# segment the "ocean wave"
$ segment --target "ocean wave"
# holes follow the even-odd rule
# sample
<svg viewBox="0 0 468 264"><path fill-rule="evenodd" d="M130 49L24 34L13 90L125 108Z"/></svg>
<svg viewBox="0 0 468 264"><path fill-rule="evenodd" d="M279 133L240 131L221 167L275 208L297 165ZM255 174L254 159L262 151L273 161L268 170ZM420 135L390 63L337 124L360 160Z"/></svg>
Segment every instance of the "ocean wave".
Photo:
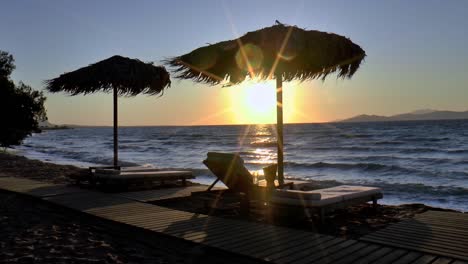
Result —
<svg viewBox="0 0 468 264"><path fill-rule="evenodd" d="M447 196L451 195L454 196L463 196L468 195L468 188L453 186L432 186L420 183L408 183L404 184L394 183L372 183L372 185L382 188L384 192L390 193L397 192L406 193L430 195L438 197L443 196Z"/></svg>
<svg viewBox="0 0 468 264"><path fill-rule="evenodd" d="M351 170L357 170L355 169L366 171L390 171L411 172L418 171L398 166L392 165L388 165L376 163L330 163L326 162L306 163L288 161L284 163L285 167L289 167L293 169L328 169ZM266 166L272 163L260 162L246 162L246 164L264 165Z"/></svg>
<svg viewBox="0 0 468 264"><path fill-rule="evenodd" d="M374 150L376 149L372 147L358 146L332 146L328 147L318 146L309 147L307 146L306 148L311 150L326 151L363 151L365 152Z"/></svg>
<svg viewBox="0 0 468 264"><path fill-rule="evenodd" d="M375 135L367 134L341 134L337 135L334 136L338 136L344 138L370 138L374 136Z"/></svg>
<svg viewBox="0 0 468 264"><path fill-rule="evenodd" d="M416 153L414 154L421 153L429 153L440 152L441 150L436 148L424 147L415 147L413 148L400 148L395 150L397 150L401 153Z"/></svg>
<svg viewBox="0 0 468 264"><path fill-rule="evenodd" d="M275 147L277 146L277 142L275 141L253 141L255 142L250 142L250 146L259 147Z"/></svg>
<svg viewBox="0 0 468 264"><path fill-rule="evenodd" d="M380 141L373 143L376 145L399 145L406 144L406 143L402 141L398 141L390 140L388 141Z"/></svg>
<svg viewBox="0 0 468 264"><path fill-rule="evenodd" d="M448 150L447 153L452 154L461 154L468 153L468 149L457 149L455 150Z"/></svg>
<svg viewBox="0 0 468 264"><path fill-rule="evenodd" d="M396 137L396 140L400 140L406 142L433 142L448 141L452 139L448 137L416 137L408 135L404 135Z"/></svg>
<svg viewBox="0 0 468 264"><path fill-rule="evenodd" d="M387 165L376 163L328 163L326 162L308 163L286 162L285 165L290 166L295 166L311 168L326 169L340 169L344 170L357 169L373 171L386 170L407 170L407 169L400 167L392 165Z"/></svg>

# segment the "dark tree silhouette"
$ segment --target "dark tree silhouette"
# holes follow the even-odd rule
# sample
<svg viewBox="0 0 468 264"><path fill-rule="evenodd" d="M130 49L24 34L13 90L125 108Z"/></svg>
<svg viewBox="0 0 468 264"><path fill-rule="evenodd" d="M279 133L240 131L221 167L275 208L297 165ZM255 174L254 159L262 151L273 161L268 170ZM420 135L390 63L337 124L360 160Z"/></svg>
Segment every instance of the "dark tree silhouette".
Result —
<svg viewBox="0 0 468 264"><path fill-rule="evenodd" d="M4 148L15 145L21 144L22 140L33 132L40 132L38 121L47 120L44 104L46 99L42 92L36 91L29 86L21 82L17 85L10 79L10 75L15 68L13 56L6 52L0 50L0 139L0 146Z"/></svg>

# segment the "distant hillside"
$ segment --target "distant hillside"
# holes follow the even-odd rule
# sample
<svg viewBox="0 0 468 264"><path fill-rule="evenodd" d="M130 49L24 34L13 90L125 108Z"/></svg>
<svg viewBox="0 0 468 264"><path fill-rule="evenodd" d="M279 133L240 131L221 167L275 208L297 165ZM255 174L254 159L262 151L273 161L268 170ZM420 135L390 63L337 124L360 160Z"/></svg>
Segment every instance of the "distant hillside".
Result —
<svg viewBox="0 0 468 264"><path fill-rule="evenodd" d="M419 110L408 113L401 114L390 116L366 115L359 115L354 117L339 121L340 122L371 122L394 121L406 121L429 120L439 120L462 119L468 119L468 111L461 112L451 111L442 111L425 109L423 110Z"/></svg>
<svg viewBox="0 0 468 264"><path fill-rule="evenodd" d="M54 127L55 125L46 120L44 121L40 121L39 123L39 127L42 128L50 127Z"/></svg>
<svg viewBox="0 0 468 264"><path fill-rule="evenodd" d="M53 124L46 120L47 121L40 121L39 124L39 128L43 130L47 130L62 129L67 129L71 128L70 126L66 125L57 125Z"/></svg>

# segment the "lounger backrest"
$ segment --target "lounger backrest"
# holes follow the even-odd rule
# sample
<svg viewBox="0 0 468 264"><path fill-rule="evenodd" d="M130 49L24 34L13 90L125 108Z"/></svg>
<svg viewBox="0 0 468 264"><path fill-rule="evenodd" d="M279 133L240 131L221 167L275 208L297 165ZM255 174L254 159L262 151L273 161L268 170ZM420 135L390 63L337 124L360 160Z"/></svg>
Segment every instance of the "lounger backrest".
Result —
<svg viewBox="0 0 468 264"><path fill-rule="evenodd" d="M203 161L203 162L217 178L223 182L228 188L234 191L247 193L253 186L253 178L249 171L245 168L243 159L237 154L209 152L207 155L207 159Z"/></svg>

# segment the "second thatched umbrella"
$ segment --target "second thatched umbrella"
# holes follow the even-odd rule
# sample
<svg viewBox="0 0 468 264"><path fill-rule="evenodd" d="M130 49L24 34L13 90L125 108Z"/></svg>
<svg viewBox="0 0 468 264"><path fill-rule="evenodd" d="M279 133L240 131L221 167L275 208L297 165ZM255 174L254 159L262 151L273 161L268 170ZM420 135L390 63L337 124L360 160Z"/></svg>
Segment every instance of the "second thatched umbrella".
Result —
<svg viewBox="0 0 468 264"><path fill-rule="evenodd" d="M347 38L332 33L328 33L312 30L306 30L293 26L284 25L278 22L274 26L251 32L237 39L221 42L196 49L187 54L167 60L167 64L175 68L176 78L189 79L214 85L223 82L229 85L239 83L245 80L247 76L263 79L276 79L277 89L277 111L278 179L280 183L284 183L283 154L283 124L282 81L290 81L296 79L303 81L310 79L325 78L328 74L336 72L340 78L350 77L356 72L365 56L364 50Z"/></svg>
<svg viewBox="0 0 468 264"><path fill-rule="evenodd" d="M162 94L165 88L170 87L170 76L163 66L155 66L151 63L145 63L136 59L132 59L116 55L105 60L95 63L72 72L65 73L54 79L45 81L47 90L51 92L67 92L73 95L94 93L99 91L108 92L113 92L114 115L113 125L114 131L114 158L113 163L114 167L118 167L118 115L117 98L119 95L128 96L135 96L139 94L146 94L153 95Z"/></svg>

